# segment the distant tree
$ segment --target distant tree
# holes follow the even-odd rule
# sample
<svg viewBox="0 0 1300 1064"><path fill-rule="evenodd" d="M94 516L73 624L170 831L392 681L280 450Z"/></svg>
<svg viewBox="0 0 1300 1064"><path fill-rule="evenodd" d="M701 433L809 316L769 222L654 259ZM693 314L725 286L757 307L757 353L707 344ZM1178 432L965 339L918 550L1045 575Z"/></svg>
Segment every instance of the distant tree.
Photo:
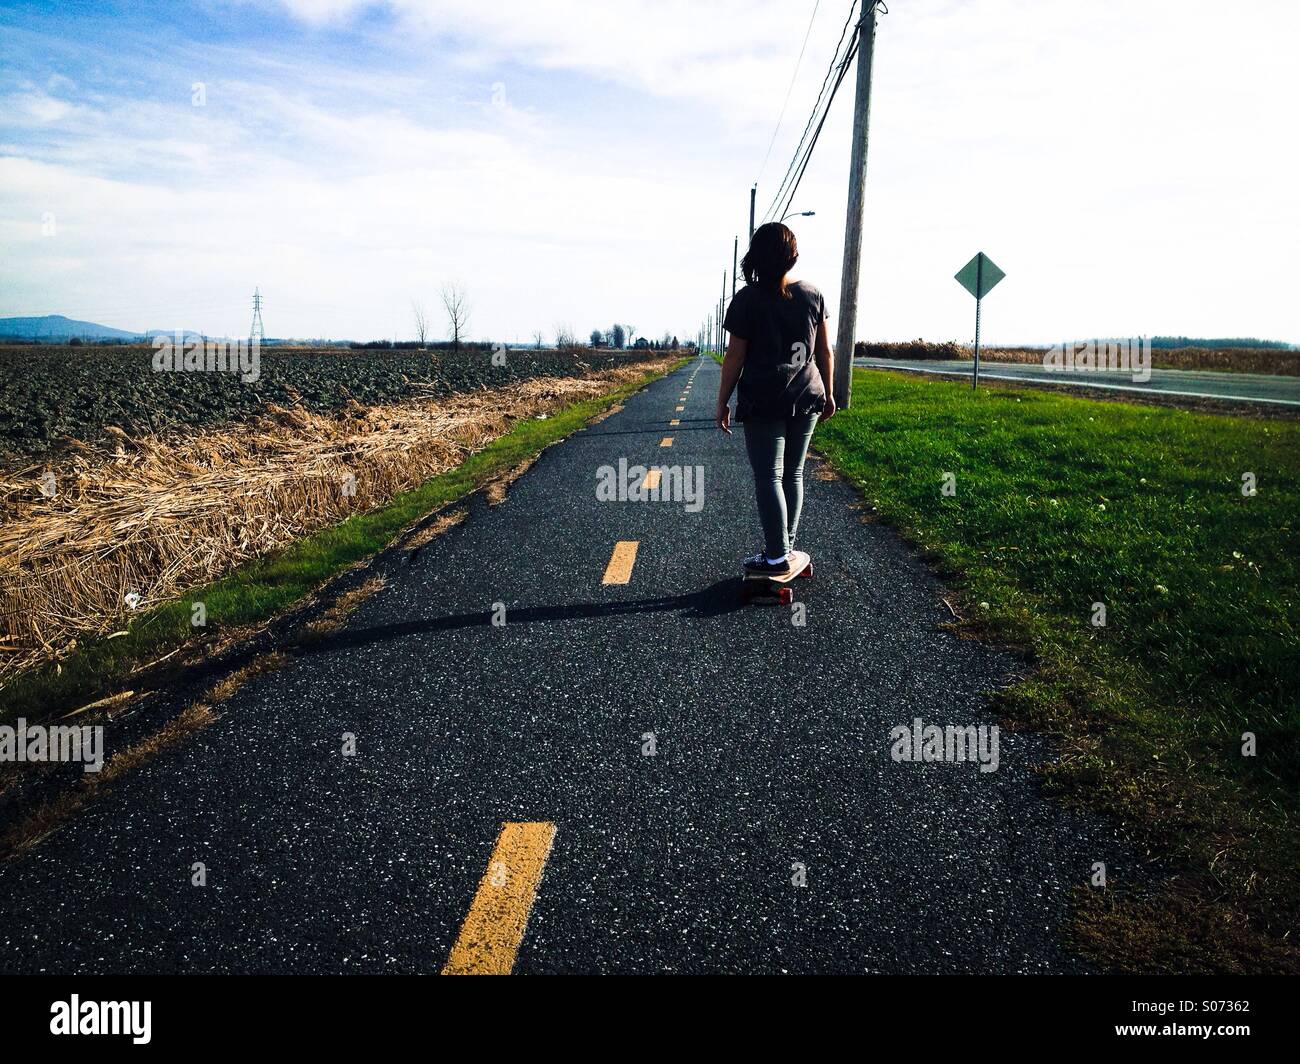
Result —
<svg viewBox="0 0 1300 1064"><path fill-rule="evenodd" d="M467 330L469 319L470 307L466 292L461 282L452 282L443 285L441 299L447 318L454 351L458 353L462 336Z"/></svg>
<svg viewBox="0 0 1300 1064"><path fill-rule="evenodd" d="M412 309L415 325L416 338L421 348L425 347L428 331L427 316L423 305L420 301L412 300Z"/></svg>
<svg viewBox="0 0 1300 1064"><path fill-rule="evenodd" d="M626 334L623 325L616 323L611 328L609 335L611 346L617 349L621 349L625 346L626 338Z"/></svg>
<svg viewBox="0 0 1300 1064"><path fill-rule="evenodd" d="M1273 341L1254 338L1195 338L1183 336L1157 336L1150 337L1150 344L1153 349L1173 349L1194 347L1199 348L1224 349L1236 348L1287 349L1290 345L1281 341Z"/></svg>
<svg viewBox="0 0 1300 1064"><path fill-rule="evenodd" d="M594 348L601 346L605 338L604 333L599 329L593 329L590 335L591 346Z"/></svg>
<svg viewBox="0 0 1300 1064"><path fill-rule="evenodd" d="M541 349L543 345L543 334L541 330L536 330L533 335L533 337L536 349Z"/></svg>

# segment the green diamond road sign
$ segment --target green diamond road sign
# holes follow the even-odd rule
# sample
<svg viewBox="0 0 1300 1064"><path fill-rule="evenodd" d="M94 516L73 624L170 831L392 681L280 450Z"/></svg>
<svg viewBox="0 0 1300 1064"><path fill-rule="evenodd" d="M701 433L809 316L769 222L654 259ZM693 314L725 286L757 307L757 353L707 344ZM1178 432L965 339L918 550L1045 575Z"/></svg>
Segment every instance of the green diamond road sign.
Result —
<svg viewBox="0 0 1300 1064"><path fill-rule="evenodd" d="M974 298L980 299L985 295L1005 277L1005 273L998 267L982 252L975 255L954 277Z"/></svg>

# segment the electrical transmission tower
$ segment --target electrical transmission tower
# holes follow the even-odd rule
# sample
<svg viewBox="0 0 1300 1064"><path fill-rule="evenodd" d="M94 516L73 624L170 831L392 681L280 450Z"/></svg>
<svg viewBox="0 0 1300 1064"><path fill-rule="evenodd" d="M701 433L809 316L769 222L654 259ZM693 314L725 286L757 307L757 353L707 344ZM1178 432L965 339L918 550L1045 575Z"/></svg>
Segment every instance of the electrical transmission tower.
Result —
<svg viewBox="0 0 1300 1064"><path fill-rule="evenodd" d="M265 338L264 329L261 312L261 302L260 289L255 289L253 304L253 316L250 331L250 343L256 342L260 344Z"/></svg>

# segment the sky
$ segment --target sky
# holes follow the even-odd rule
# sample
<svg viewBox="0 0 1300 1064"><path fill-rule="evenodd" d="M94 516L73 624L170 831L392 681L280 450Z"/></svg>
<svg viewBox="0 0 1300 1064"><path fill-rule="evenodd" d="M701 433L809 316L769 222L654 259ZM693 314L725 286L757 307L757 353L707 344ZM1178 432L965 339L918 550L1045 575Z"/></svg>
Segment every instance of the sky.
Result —
<svg viewBox="0 0 1300 1064"><path fill-rule="evenodd" d="M524 343L565 326L581 337L619 321L648 336L694 336L729 281L734 237L746 238L750 187L757 181L761 221L790 161L850 10L849 0L241 0L85 2L0 3L0 317L56 313L131 330L190 328L214 335L248 335L253 289L260 288L267 336L413 339L415 301L442 335L441 287L456 281L469 293L471 338ZM1300 343L1297 47L1300 7L1291 0L1075 0L894 0L877 28L857 338L971 341L975 305L952 275L981 249L1008 274L983 303L983 340L997 345L1137 335L1255 336ZM853 72L835 101L792 207L802 257L793 274L824 290L835 332L847 198Z"/></svg>

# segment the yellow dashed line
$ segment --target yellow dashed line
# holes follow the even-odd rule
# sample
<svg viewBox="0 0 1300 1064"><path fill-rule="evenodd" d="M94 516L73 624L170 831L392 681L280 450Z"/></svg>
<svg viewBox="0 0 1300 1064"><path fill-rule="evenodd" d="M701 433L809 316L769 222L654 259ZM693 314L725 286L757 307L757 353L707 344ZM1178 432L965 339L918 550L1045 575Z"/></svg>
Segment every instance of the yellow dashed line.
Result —
<svg viewBox="0 0 1300 1064"><path fill-rule="evenodd" d="M660 446L665 448L667 447L671 447L673 442L673 437L669 436L670 437L664 437L661 441Z"/></svg>
<svg viewBox="0 0 1300 1064"><path fill-rule="evenodd" d="M680 405L679 405L675 408L675 412L683 412L684 410L684 406Z"/></svg>
<svg viewBox="0 0 1300 1064"><path fill-rule="evenodd" d="M680 425L680 419L671 419L669 423L670 426L676 426Z"/></svg>
<svg viewBox="0 0 1300 1064"><path fill-rule="evenodd" d="M546 822L524 823L503 823L490 860L462 926L460 934L442 971L443 975L492 974L510 974L556 832L555 824Z"/></svg>
<svg viewBox="0 0 1300 1064"><path fill-rule="evenodd" d="M652 490L657 488L660 482L661 474L661 470L657 469L650 469L646 474L642 484L643 489Z"/></svg>
<svg viewBox="0 0 1300 1064"><path fill-rule="evenodd" d="M636 556L638 547L638 541L619 541L614 548L602 580L602 584L628 584Z"/></svg>

